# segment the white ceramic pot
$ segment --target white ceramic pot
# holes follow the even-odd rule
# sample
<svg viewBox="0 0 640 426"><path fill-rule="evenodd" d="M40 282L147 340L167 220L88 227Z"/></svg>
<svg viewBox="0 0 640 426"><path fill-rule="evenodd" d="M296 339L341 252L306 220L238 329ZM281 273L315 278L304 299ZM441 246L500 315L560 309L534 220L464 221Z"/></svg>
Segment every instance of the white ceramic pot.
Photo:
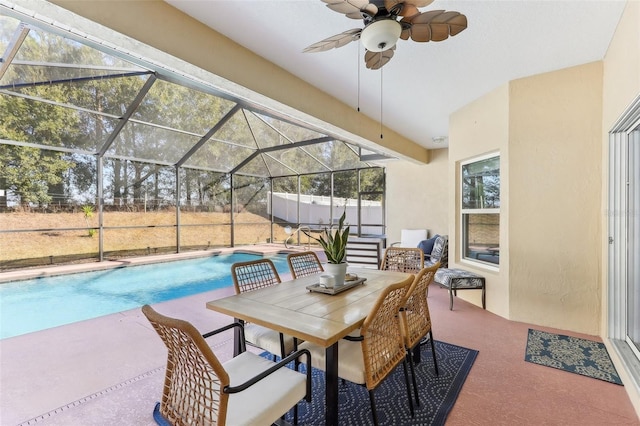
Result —
<svg viewBox="0 0 640 426"><path fill-rule="evenodd" d="M348 264L345 262L338 264L334 264L328 263L324 265L325 274L335 276L335 281L334 285L339 286L344 285L345 278Z"/></svg>

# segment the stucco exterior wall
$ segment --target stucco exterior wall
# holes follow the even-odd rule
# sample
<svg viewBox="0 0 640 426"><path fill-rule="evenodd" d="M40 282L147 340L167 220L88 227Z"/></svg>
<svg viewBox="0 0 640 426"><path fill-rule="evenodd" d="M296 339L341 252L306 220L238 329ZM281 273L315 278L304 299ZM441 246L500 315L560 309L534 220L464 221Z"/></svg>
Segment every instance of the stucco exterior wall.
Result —
<svg viewBox="0 0 640 426"><path fill-rule="evenodd" d="M428 229L430 236L437 234L448 234L448 204L449 200L448 183L449 178L448 169L448 149L443 149L431 150L431 158L429 164L420 165L404 161L392 161L385 163L386 171L386 192L387 196L386 207L387 240L389 244L400 240L401 229Z"/></svg>
<svg viewBox="0 0 640 426"><path fill-rule="evenodd" d="M449 146L449 205L448 209L449 225L449 262L450 268L458 267L481 274L486 277L486 297L487 309L505 318L509 318L509 261L510 255L508 234L510 185L508 179L510 167L509 152L509 85L503 85L452 114L450 118ZM489 153L499 153L501 170L500 253L500 269L483 266L477 263L461 260L460 251L461 220L460 213L460 162ZM481 306L481 291L467 291L457 293L459 297Z"/></svg>
<svg viewBox="0 0 640 426"><path fill-rule="evenodd" d="M599 210L601 195L599 182L601 165L599 144L602 88L602 64L595 63L517 80L497 89L457 111L450 118L450 193L455 194L449 205L451 235L456 236L450 242L450 264L483 274L487 280L487 309L506 318L598 335L600 306ZM460 235L459 176L460 162L491 152L499 152L501 156L501 208L500 265L497 271L460 259ZM479 295L467 291L459 296L479 305Z"/></svg>
<svg viewBox="0 0 640 426"><path fill-rule="evenodd" d="M510 263L510 319L597 335L599 330L601 288L600 241L601 167L600 154L602 79L602 62L597 62L517 80L510 83L509 156L509 226L508 231Z"/></svg>
<svg viewBox="0 0 640 426"><path fill-rule="evenodd" d="M604 59L603 88L603 133L606 139L603 144L605 154L608 152L608 132L613 124L640 93L640 1L628 1L623 14L612 39ZM608 180L608 175L604 175L602 180ZM605 159L608 155L604 155Z"/></svg>
<svg viewBox="0 0 640 426"><path fill-rule="evenodd" d="M451 240L450 263L472 270L470 266L460 261L458 241L455 236L459 235L459 161L494 150L500 150L502 180L501 235L501 265L498 274L479 270L487 277L487 309L506 318L602 336L605 341L608 323L607 306L607 263L608 131L640 92L640 1L628 3L603 61L518 80L499 88L457 111L450 118L448 169L448 217ZM393 236L401 227L395 217L402 218L405 213L398 204L410 202L410 210L428 209L428 204L408 190L399 191L396 183L431 177L429 167L413 169L394 162L387 167L389 230ZM632 386L625 387L636 410L640 415L640 392ZM614 350L609 349L610 354L624 381L630 383ZM479 297L471 291L457 293L461 297L479 305Z"/></svg>

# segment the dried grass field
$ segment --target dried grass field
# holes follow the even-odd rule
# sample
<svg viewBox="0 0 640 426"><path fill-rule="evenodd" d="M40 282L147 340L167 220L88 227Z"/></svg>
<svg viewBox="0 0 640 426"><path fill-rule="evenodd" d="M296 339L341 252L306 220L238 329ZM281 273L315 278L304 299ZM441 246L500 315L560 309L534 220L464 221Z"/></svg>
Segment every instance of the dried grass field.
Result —
<svg viewBox="0 0 640 426"><path fill-rule="evenodd" d="M0 214L0 230L23 231L25 232L0 232L0 264L14 260L97 253L99 239L97 231L91 237L89 229L98 226L98 215L85 219L83 212L71 213L43 213L9 212ZM175 249L177 240L176 215L175 211L163 211L159 212L105 212L103 222L105 228L103 237L105 252L113 252L139 250ZM180 247L214 247L229 246L231 242L230 214L214 212L180 212ZM243 211L234 216L234 240L236 245L263 243L271 240L271 225L264 217ZM284 241L286 234L281 226L274 226L273 241ZM121 229L107 229L112 227L124 227Z"/></svg>

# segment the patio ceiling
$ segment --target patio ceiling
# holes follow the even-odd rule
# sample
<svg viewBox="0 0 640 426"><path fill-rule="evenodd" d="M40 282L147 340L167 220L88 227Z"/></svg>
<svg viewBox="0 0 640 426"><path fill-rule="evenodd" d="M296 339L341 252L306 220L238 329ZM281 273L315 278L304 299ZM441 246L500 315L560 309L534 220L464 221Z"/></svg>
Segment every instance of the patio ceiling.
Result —
<svg viewBox="0 0 640 426"><path fill-rule="evenodd" d="M327 8L321 0L271 0L249 1L223 0L164 0L170 4L252 51L375 120L381 117L381 96L383 96L384 125L411 140L428 148L442 148L448 146L447 139L441 141L437 137L448 136L448 121L451 113L509 81L603 59L626 3L618 0L571 1L565 0L437 0L420 11L443 9L457 11L467 16L469 24L466 30L441 42L422 43L400 40L392 60L379 71L365 70L363 49L358 42L320 53L302 53L304 48L327 37L362 26L362 21L348 18Z"/></svg>

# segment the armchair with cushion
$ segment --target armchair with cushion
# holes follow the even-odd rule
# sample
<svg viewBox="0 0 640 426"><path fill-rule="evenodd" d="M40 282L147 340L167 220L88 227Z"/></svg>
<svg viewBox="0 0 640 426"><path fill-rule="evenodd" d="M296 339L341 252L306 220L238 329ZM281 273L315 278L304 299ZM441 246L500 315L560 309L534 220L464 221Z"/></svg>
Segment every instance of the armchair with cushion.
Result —
<svg viewBox="0 0 640 426"><path fill-rule="evenodd" d="M427 238L428 234L428 229L401 229L401 242L395 242L390 245L391 247L395 246L402 247L409 247L413 248L417 247L419 243Z"/></svg>
<svg viewBox="0 0 640 426"><path fill-rule="evenodd" d="M246 351L228 361L221 363L206 342L205 338L232 328L238 329L242 337L243 326L237 322L203 335L189 322L164 316L145 304L142 311L167 347L168 353L162 399L156 406L152 415L158 424L175 426L190 425L271 425L304 398L309 402L311 396L310 353L303 350L294 353L277 363L250 352ZM305 374L286 367L293 359L298 360L303 354L306 358L307 369ZM298 419L296 410L294 421Z"/></svg>
<svg viewBox="0 0 640 426"><path fill-rule="evenodd" d="M436 235L431 239L423 241L417 246L424 251L425 262L423 266L428 267L440 262L440 268L448 268L448 236Z"/></svg>

